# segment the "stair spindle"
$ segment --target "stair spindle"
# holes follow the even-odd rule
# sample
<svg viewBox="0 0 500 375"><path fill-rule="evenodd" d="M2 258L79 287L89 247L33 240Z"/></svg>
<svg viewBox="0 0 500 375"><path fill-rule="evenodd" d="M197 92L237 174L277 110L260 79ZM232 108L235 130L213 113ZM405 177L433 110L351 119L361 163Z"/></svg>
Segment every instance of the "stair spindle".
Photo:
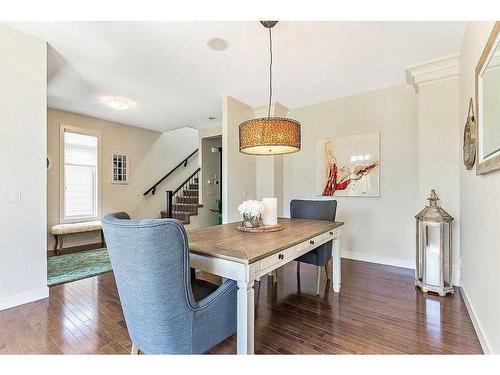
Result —
<svg viewBox="0 0 500 375"><path fill-rule="evenodd" d="M172 209L173 193L170 189L166 192L167 196L167 206L166 208L167 218L172 218Z"/></svg>

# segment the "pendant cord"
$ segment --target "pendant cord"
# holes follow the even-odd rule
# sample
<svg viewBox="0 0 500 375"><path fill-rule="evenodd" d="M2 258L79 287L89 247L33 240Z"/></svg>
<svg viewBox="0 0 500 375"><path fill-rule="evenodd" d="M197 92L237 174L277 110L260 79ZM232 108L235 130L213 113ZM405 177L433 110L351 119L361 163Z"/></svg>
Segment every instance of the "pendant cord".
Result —
<svg viewBox="0 0 500 375"><path fill-rule="evenodd" d="M268 113L268 118L270 118L271 111L272 93L272 66L273 62L272 45L272 29L270 26L269 31L269 36L270 56L269 79L269 94Z"/></svg>

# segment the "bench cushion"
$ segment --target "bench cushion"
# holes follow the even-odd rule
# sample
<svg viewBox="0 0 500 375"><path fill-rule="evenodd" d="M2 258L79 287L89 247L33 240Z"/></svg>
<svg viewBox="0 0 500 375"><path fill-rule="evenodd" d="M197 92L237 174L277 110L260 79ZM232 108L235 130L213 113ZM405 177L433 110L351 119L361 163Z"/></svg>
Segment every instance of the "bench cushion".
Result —
<svg viewBox="0 0 500 375"><path fill-rule="evenodd" d="M59 224L55 225L50 228L50 233L54 235L61 235L75 233L89 232L93 231L97 231L102 229L101 223L100 219L96 221L84 222L64 224Z"/></svg>

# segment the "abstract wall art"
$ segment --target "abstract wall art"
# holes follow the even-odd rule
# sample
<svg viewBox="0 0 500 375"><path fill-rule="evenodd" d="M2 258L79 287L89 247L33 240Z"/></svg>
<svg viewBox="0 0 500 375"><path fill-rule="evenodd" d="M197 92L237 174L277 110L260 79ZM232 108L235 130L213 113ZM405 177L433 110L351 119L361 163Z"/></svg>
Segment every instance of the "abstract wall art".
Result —
<svg viewBox="0 0 500 375"><path fill-rule="evenodd" d="M338 137L329 137L317 141L316 146L317 169L316 178L317 193L322 196L353 196L380 197L380 132L375 132Z"/></svg>

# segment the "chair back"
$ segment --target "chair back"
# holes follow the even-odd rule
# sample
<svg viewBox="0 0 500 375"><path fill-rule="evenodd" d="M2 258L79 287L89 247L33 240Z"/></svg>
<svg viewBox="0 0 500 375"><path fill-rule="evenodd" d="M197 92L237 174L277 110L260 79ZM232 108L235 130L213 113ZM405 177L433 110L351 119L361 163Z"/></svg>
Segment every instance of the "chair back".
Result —
<svg viewBox="0 0 500 375"><path fill-rule="evenodd" d="M291 218L295 218L316 220L335 221L337 204L337 200L301 200L295 199L290 202L290 214Z"/></svg>
<svg viewBox="0 0 500 375"><path fill-rule="evenodd" d="M194 299L192 293L189 271L189 250L185 229L179 221L172 219L156 219L132 221L127 213L121 212L105 216L102 221L102 225L124 315L131 340L146 353L174 353L189 352L191 348L192 327Z"/></svg>

